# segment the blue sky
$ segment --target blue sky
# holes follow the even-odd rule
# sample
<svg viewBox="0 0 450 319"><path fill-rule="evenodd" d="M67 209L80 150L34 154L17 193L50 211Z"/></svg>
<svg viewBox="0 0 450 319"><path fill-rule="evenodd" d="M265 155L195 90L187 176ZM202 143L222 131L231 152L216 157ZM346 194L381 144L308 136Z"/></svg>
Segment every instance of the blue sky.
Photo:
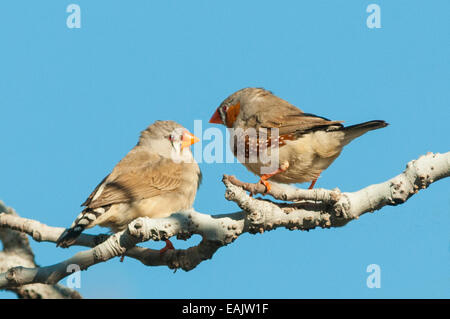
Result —
<svg viewBox="0 0 450 319"><path fill-rule="evenodd" d="M204 120L203 127L210 127L207 121L220 102L232 92L246 86L263 86L307 112L352 124L375 119L385 119L391 126L368 134L351 143L318 181L317 187L354 191L371 184L384 181L402 172L407 162L429 151L449 152L448 124L450 101L450 36L450 1L261 1L74 1L2 1L0 5L0 146L0 199L17 210L20 215L54 226L67 227L79 212L81 204L97 184L136 143L140 131L157 119L172 119L191 129L195 119ZM128 257L123 264L117 258L82 272L81 295L92 298L450 298L449 180L441 180L398 207L386 207L338 229L318 229L308 232L279 229L259 235L244 235L190 272L174 272L165 267L149 268ZM236 204L225 201L221 176L225 173L250 181L258 180L239 164L202 164L203 182L194 205L198 211L214 214L238 211ZM58 262L85 248L60 249L49 243L32 243L38 265L48 265ZM372 3L380 4L382 29L368 29L366 7ZM66 8L72 2L81 7L81 29L68 29ZM368 289L366 266L377 263L381 268L381 289ZM176 247L186 247L200 240L196 237L187 242L173 241ZM0 298L15 297L12 293L0 292ZM162 243L145 243L149 247L162 248ZM102 232L106 229L92 229L90 233Z"/></svg>

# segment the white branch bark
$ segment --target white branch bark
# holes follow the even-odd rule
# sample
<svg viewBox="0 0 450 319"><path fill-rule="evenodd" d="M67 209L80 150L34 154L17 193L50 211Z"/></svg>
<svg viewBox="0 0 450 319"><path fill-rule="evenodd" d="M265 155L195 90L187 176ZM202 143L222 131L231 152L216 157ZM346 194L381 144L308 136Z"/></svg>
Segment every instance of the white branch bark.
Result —
<svg viewBox="0 0 450 319"><path fill-rule="evenodd" d="M15 267L20 266L33 268L37 267L34 259L34 255L29 243L27 236L23 233L6 228L0 228L0 239L3 244L3 251L0 251L0 272L5 272ZM38 283L34 284L24 285L16 287L10 287L9 290L15 293L19 298L26 299L63 299L73 298L78 299L82 296L77 292L64 286L58 284L54 285L49 285ZM17 215L13 209L5 206L0 200L0 213L4 213L2 215L15 218Z"/></svg>
<svg viewBox="0 0 450 319"><path fill-rule="evenodd" d="M279 200L290 201L289 203L272 202L266 199L258 199L248 195L246 190L256 193L262 193L266 190L262 185L242 183L232 177L225 175L223 181L226 187L226 198L237 203L242 211L230 214L208 216L193 210L174 214L167 218L155 219L139 218L130 223L127 229L108 237L104 235L81 235L75 244L94 248L76 254L72 257L57 264L45 267L14 267L0 274L0 290L32 283L55 284L70 273L65 272L69 264L78 264L82 270L117 256L125 255L140 260L144 265L157 266L165 265L173 269L191 270L204 260L210 259L218 249L231 243L241 234L262 232L280 227L305 230L321 227L325 228L342 226L365 213L378 210L387 205L397 205L403 203L420 190L426 188L435 181L450 176L450 152L443 154L430 153L410 162L404 172L383 183L372 185L352 193L321 189L309 190L298 189L273 185L270 195ZM55 242L64 229L51 227L32 220L0 213L0 228L7 228L28 234L38 241L46 241ZM201 243L185 250L169 250L161 258L158 251L135 246L140 242L151 240L164 240L174 236L180 239L186 239L195 234L203 236Z"/></svg>

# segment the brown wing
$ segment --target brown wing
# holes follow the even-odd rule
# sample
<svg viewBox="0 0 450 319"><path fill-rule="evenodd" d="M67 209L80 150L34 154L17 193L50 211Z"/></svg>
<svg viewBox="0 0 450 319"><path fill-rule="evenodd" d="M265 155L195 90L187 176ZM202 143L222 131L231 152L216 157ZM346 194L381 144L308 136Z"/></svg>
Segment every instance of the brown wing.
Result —
<svg viewBox="0 0 450 319"><path fill-rule="evenodd" d="M270 95L260 100L258 108L260 111L256 112L255 124L260 127L267 128L278 128L280 136L281 135L295 134L296 135L319 129L326 129L332 126L342 127L342 121L331 121L323 117L308 113L304 113L298 108L292 105L286 101L274 95Z"/></svg>
<svg viewBox="0 0 450 319"><path fill-rule="evenodd" d="M152 154L145 151L136 150L132 150L96 188L83 205L93 209L100 207L118 203L129 202L136 200L148 198L156 196L160 194L176 190L181 183L181 178L182 166L168 159L163 158L158 155Z"/></svg>
<svg viewBox="0 0 450 319"><path fill-rule="evenodd" d="M82 203L81 206L88 206L99 189L110 175L107 175L96 187L94 190L85 201L85 202Z"/></svg>
<svg viewBox="0 0 450 319"><path fill-rule="evenodd" d="M262 127L271 128L279 128L279 136L287 135L291 134L298 135L308 132L320 129L326 129L332 126L342 127L342 121L332 121L312 114L304 113L298 114L288 114L273 118L269 119L262 123Z"/></svg>

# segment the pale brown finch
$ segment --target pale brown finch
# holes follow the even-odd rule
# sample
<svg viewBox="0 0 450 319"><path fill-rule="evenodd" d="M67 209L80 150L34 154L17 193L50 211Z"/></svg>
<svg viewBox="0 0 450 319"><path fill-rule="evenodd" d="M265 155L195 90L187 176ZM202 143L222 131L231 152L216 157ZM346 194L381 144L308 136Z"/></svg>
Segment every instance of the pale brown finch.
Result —
<svg viewBox="0 0 450 319"><path fill-rule="evenodd" d="M174 121L157 121L141 132L138 144L117 164L109 175L104 178L82 205L85 207L75 220L69 229L62 234L57 243L58 246L66 247L74 243L76 239L83 230L98 225L110 228L114 233L125 229L130 222L139 217L163 218L180 211L191 208L201 181L201 173L198 165L195 161L189 147L198 141L196 137ZM162 251L173 247L170 242L166 240L166 246Z"/></svg>

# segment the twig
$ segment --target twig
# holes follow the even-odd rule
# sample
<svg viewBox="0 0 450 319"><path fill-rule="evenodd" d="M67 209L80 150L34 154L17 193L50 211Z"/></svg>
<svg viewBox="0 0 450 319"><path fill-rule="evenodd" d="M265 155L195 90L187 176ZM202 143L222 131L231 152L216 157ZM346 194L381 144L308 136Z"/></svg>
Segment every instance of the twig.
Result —
<svg viewBox="0 0 450 319"><path fill-rule="evenodd" d="M219 248L229 244L244 232L256 233L283 227L293 230L297 229L306 230L318 227L326 228L342 226L366 213L377 210L387 205L397 205L403 203L420 190L426 188L435 181L450 176L450 152L443 154L428 154L408 163L406 170L401 174L383 183L372 185L353 193L341 193L337 190L288 190L283 193L275 186L269 194L278 199L300 201L291 204L277 203L250 197L245 190L266 191L239 181L235 177L224 176L223 182L227 186L225 197L238 204L243 211L230 214L212 216L194 211L180 212L161 219L138 218L129 224L128 229L105 238L83 234L75 244L94 248L78 253L67 260L51 266L30 268L14 267L0 274L0 289L10 288L32 283L43 283L54 284L69 274L65 271L69 264L77 264L82 269L124 254L137 259L149 266L165 265L175 269L191 270L204 260L210 259ZM30 234L34 239L55 242L63 229L50 227L32 220L12 218L5 214L0 214L0 227L13 229ZM134 246L138 243L150 240L164 240L174 236L180 239L188 238L194 234L199 234L203 238L200 244L185 250L169 250L161 259L156 251ZM319 201L313 205L307 201Z"/></svg>

